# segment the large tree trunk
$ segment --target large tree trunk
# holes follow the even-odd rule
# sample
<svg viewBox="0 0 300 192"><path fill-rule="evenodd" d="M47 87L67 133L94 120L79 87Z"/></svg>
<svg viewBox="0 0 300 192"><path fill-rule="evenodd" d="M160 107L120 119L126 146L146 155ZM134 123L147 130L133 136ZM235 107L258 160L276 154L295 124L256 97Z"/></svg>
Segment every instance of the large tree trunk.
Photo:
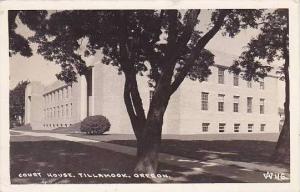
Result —
<svg viewBox="0 0 300 192"><path fill-rule="evenodd" d="M285 80L286 84L285 91L286 97L284 105L285 120L276 146L275 151L272 157L272 159L274 162L283 163L290 163L290 116L289 105L290 101L289 94L289 78L286 78Z"/></svg>
<svg viewBox="0 0 300 192"><path fill-rule="evenodd" d="M285 46L284 53L285 62L284 67L285 89L285 97L284 110L285 118L283 126L276 146L275 151L272 156L272 160L275 162L280 163L284 163L289 164L290 162L290 112L289 108L290 104L290 84L289 79L290 81L289 74L289 58L287 46Z"/></svg>
<svg viewBox="0 0 300 192"><path fill-rule="evenodd" d="M163 121L163 117L169 101L170 97L168 93L164 91L158 91L154 95L152 100L144 127L141 136L138 140L138 146L137 144L138 151L138 155L137 164L134 171L137 173L145 173L152 174L157 172L158 162L158 158L161 141L161 137Z"/></svg>

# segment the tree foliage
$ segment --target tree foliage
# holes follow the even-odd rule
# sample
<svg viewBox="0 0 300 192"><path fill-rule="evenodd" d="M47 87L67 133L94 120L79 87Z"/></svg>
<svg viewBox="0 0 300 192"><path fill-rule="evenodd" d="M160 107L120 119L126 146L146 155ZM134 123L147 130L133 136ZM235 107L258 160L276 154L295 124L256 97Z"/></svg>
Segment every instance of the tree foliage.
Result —
<svg viewBox="0 0 300 192"><path fill-rule="evenodd" d="M19 118L24 119L25 111L25 91L27 84L28 86L29 81L22 81L18 83L14 89L10 90L9 95L9 107L10 119L10 123L15 122L20 125L23 122L19 122Z"/></svg>
<svg viewBox="0 0 300 192"><path fill-rule="evenodd" d="M248 43L247 48L235 62L231 69L236 73L242 72L243 68L243 74L246 79L249 80L253 79L257 81L261 78L263 78L274 68L273 64L274 60L284 60L288 59L289 34L288 33L288 9L278 9L271 12L265 13L261 19L260 26L261 24L260 32L258 36L254 38ZM284 73L286 70L283 65L277 72L281 75L281 79L284 79Z"/></svg>
<svg viewBox="0 0 300 192"><path fill-rule="evenodd" d="M281 80L285 80L285 97L284 108L285 118L282 130L280 134L272 160L283 163L289 163L290 159L290 111L289 109L290 105L289 62L289 20L288 9L277 9L266 13L261 20L261 26L259 35L251 40L248 44L247 48L235 62L231 69L233 72L238 73L242 72L244 78L248 80L254 79L254 80L258 81L262 78L266 77L274 67L273 62L276 60L284 61L277 71Z"/></svg>

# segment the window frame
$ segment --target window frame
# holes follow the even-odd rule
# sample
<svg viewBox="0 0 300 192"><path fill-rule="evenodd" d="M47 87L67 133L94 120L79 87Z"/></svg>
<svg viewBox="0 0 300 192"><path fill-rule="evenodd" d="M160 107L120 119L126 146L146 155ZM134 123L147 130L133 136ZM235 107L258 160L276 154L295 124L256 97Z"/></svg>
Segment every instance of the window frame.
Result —
<svg viewBox="0 0 300 192"><path fill-rule="evenodd" d="M225 84L225 69L221 67L218 67L218 84Z"/></svg>
<svg viewBox="0 0 300 192"><path fill-rule="evenodd" d="M219 133L224 133L225 131L226 123L219 123Z"/></svg>
<svg viewBox="0 0 300 192"><path fill-rule="evenodd" d="M205 92L201 92L201 110L204 111L208 111L208 101L209 93Z"/></svg>
<svg viewBox="0 0 300 192"><path fill-rule="evenodd" d="M254 125L255 124L252 123L248 124L248 128L247 132L250 132L248 133L253 132Z"/></svg>

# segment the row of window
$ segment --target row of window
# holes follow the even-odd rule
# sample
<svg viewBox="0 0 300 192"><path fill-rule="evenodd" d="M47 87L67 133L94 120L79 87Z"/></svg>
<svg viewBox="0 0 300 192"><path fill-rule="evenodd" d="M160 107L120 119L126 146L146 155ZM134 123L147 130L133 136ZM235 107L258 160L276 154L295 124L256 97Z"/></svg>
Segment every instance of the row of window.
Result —
<svg viewBox="0 0 300 192"><path fill-rule="evenodd" d="M206 92L202 92L201 95L201 109L204 110L208 110L208 105L209 97L208 99L209 93ZM218 94L218 111L222 112L225 111L224 101L225 99L225 95L223 94ZM240 97L238 96L233 96L233 112L239 112L239 103ZM253 110L252 109L253 98L251 97L247 97L247 113L252 113ZM265 112L265 100L264 98L260 98L260 114L264 114Z"/></svg>
<svg viewBox="0 0 300 192"><path fill-rule="evenodd" d="M48 119L64 117L71 117L72 115L72 103L67 104L63 105L62 105L50 108L44 109L44 119Z"/></svg>
<svg viewBox="0 0 300 192"><path fill-rule="evenodd" d="M62 124L43 124L43 127L46 128L53 128L64 127L68 127L72 125L73 124L68 123L70 124L63 123L65 124L60 123Z"/></svg>
<svg viewBox="0 0 300 192"><path fill-rule="evenodd" d="M209 127L210 123L202 123L202 130L203 132L207 132L209 131ZM219 123L219 131L220 133L225 132L226 126L226 124L224 123ZM240 132L240 123L235 123L233 129L234 132ZM253 132L254 126L254 124L248 124L248 128L247 131L249 132ZM266 124L260 124L260 131L263 132L265 131Z"/></svg>
<svg viewBox="0 0 300 192"><path fill-rule="evenodd" d="M54 103L55 101L59 101L71 97L71 94L72 86L67 86L46 94L44 96L44 103L47 104Z"/></svg>
<svg viewBox="0 0 300 192"><path fill-rule="evenodd" d="M225 84L225 69L223 68L218 68L218 83L221 84ZM239 86L239 75L235 74L233 76L233 85L235 86ZM265 89L265 84L263 80L262 79L259 83L259 88L263 90ZM252 81L247 81L247 86L248 88L252 88Z"/></svg>

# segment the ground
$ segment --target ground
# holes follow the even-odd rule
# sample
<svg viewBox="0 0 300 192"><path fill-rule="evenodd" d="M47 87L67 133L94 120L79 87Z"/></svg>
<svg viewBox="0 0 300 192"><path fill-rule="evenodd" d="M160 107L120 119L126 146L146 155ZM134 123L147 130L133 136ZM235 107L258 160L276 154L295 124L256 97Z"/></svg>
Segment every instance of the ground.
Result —
<svg viewBox="0 0 300 192"><path fill-rule="evenodd" d="M168 178L150 178L136 177L132 171L135 164L135 142L132 135L111 135L89 136L77 133L66 134L60 133L45 133L29 131L11 131L11 146L10 150L11 166L11 181L13 184L36 183L147 183L151 182L168 183L207 183L276 182L287 182L290 180L274 178L265 179L263 175L269 172L273 174L284 173L286 177L289 177L289 170L288 165L281 165L270 163L269 159L270 155L273 150L276 143L276 136L272 135L265 135L264 137L256 136L257 140L253 140L254 135L250 136L250 140L232 140L229 135L212 141L204 138L208 136L197 135L191 136L165 135L163 140L161 149L159 169L158 174L166 176ZM22 174L33 173L31 172L40 173L42 177L23 177ZM70 173L72 176L60 177L53 177L53 174L58 174L61 173ZM123 174L123 177L103 177L104 174L119 174ZM80 173L94 174L99 177L80 177ZM260 141L264 138L269 141Z"/></svg>

